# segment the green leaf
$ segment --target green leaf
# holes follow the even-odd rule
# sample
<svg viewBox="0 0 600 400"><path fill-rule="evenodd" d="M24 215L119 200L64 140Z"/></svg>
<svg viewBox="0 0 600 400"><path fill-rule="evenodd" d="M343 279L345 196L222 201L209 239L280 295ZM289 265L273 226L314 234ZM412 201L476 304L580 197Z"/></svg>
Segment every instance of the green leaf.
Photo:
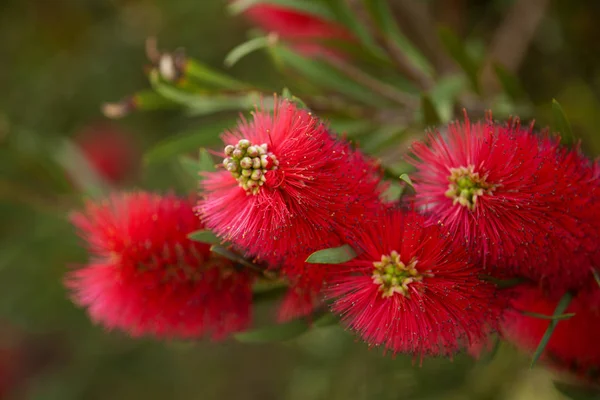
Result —
<svg viewBox="0 0 600 400"><path fill-rule="evenodd" d="M251 89L249 85L239 81L221 72L207 66L195 60L189 59L186 65L186 76L195 80L213 85L219 88L233 90L246 90Z"/></svg>
<svg viewBox="0 0 600 400"><path fill-rule="evenodd" d="M456 101L460 96L462 92L468 89L469 81L463 74L456 74L439 78L429 93L430 100L437 112L442 123L447 123L453 118Z"/></svg>
<svg viewBox="0 0 600 400"><path fill-rule="evenodd" d="M337 325L339 322L339 317L329 312L327 312L322 316L316 319L313 323L314 326L318 328L329 327L327 326Z"/></svg>
<svg viewBox="0 0 600 400"><path fill-rule="evenodd" d="M242 43L235 47L227 54L225 58L224 63L227 67L232 67L240 60L246 56L252 53L261 49L267 48L274 45L274 36L265 36L254 38Z"/></svg>
<svg viewBox="0 0 600 400"><path fill-rule="evenodd" d="M399 179L403 181L410 187L414 190L414 187L411 178L405 173L404 173L399 176Z"/></svg>
<svg viewBox="0 0 600 400"><path fill-rule="evenodd" d="M215 244L211 246L210 251L213 252L234 262L241 266L242 266L259 273L269 279L274 279L276 278L272 272L265 269L260 266L253 263L245 258L239 254L231 250L227 247L219 244Z"/></svg>
<svg viewBox="0 0 600 400"><path fill-rule="evenodd" d="M532 358L531 365L532 369L539 358L540 358L548 342L549 341L556 326L560 320L554 319L550 321L549 325L536 350ZM566 292L563 296L558 303L553 314L554 316L558 316L564 314L564 312L573 298L572 292Z"/></svg>
<svg viewBox="0 0 600 400"><path fill-rule="evenodd" d="M299 319L283 324L264 327L244 332L238 333L233 335L236 340L246 343L263 343L284 341L293 339L308 331L310 327L308 323L303 319Z"/></svg>
<svg viewBox="0 0 600 400"><path fill-rule="evenodd" d="M150 164L168 161L181 154L197 150L199 147L206 146L216 143L220 134L226 129L234 125L237 120L230 118L203 125L192 131L168 137L156 144L145 153L144 158L145 163Z"/></svg>
<svg viewBox="0 0 600 400"><path fill-rule="evenodd" d="M303 0L236 0L229 5L229 11L235 15L242 13L251 7L257 4L267 4L276 5L295 10L303 13L312 15L330 21L334 21L335 17L329 9L320 2Z"/></svg>
<svg viewBox="0 0 600 400"><path fill-rule="evenodd" d="M208 230L199 230L186 235L191 240L203 243L214 244L221 243L221 239L216 236L212 231Z"/></svg>
<svg viewBox="0 0 600 400"><path fill-rule="evenodd" d="M561 142L566 146L572 145L575 141L575 137L572 131L571 126L567 117L562 107L556 99L552 99L552 108L554 124L554 129L560 134L561 138Z"/></svg>
<svg viewBox="0 0 600 400"><path fill-rule="evenodd" d="M153 110L173 108L176 104L176 103L162 96L154 90L148 89L135 93L132 97L136 110L149 111Z"/></svg>
<svg viewBox="0 0 600 400"><path fill-rule="evenodd" d="M569 313L558 315L554 315L550 316L533 312L525 311L520 311L521 314L535 318L541 319L552 320L562 320L571 318L576 315L574 314L576 313Z"/></svg>
<svg viewBox="0 0 600 400"><path fill-rule="evenodd" d="M493 64L493 68L498 79L505 93L513 100L517 100L521 99L525 97L525 93L520 84L517 77L506 69L504 66L499 63L495 62Z"/></svg>
<svg viewBox="0 0 600 400"><path fill-rule="evenodd" d="M274 283L270 281L266 282L259 282L254 285L253 290L253 304L260 302L266 302L274 300L279 299L289 290L289 287L284 283L280 281Z"/></svg>
<svg viewBox="0 0 600 400"><path fill-rule="evenodd" d="M212 172L216 171L215 165L212 157L208 150L202 147L199 151L199 171L202 172Z"/></svg>
<svg viewBox="0 0 600 400"><path fill-rule="evenodd" d="M478 77L480 68L476 61L470 55L463 44L463 42L451 29L444 27L440 27L438 33L442 43L449 54L461 67L468 77L475 92L480 93L479 77Z"/></svg>
<svg viewBox="0 0 600 400"><path fill-rule="evenodd" d="M325 249L317 251L313 253L305 260L307 263L324 264L338 264L343 263L354 259L357 255L350 245L346 244L338 247Z"/></svg>
<svg viewBox="0 0 600 400"><path fill-rule="evenodd" d="M596 269L592 269L592 273L597 284L600 286L600 275Z"/></svg>
<svg viewBox="0 0 600 400"><path fill-rule="evenodd" d="M561 394L572 400L596 400L600 399L600 390L596 388L582 386L569 384L563 382L559 382L555 381L554 385L557 391Z"/></svg>
<svg viewBox="0 0 600 400"><path fill-rule="evenodd" d="M282 98L286 99L295 104L297 107L305 109L309 109L309 108L304 101L303 101L299 98L293 95L290 90L286 87L282 89Z"/></svg>
<svg viewBox="0 0 600 400"><path fill-rule="evenodd" d="M441 125L441 119L436 109L428 95L423 94L421 98L421 107L424 125L428 127Z"/></svg>
<svg viewBox="0 0 600 400"><path fill-rule="evenodd" d="M415 46L404 36L399 28L387 1L389 0L365 0L365 3L376 23L377 27L381 29L386 39L391 41L398 49L418 70L423 71L426 75L431 76L433 72L433 68L428 59L421 53L419 49Z"/></svg>
<svg viewBox="0 0 600 400"><path fill-rule="evenodd" d="M302 74L314 84L319 85L326 89L334 90L354 100L370 106L388 106L390 102L379 96L347 77L336 69L325 62L304 57L282 46L276 46L273 50L274 55L280 59L286 65Z"/></svg>
<svg viewBox="0 0 600 400"><path fill-rule="evenodd" d="M488 340L494 340L492 348L488 351L483 352L483 356L479 358L479 360L478 361L484 365L489 364L496 356L502 344L502 342L498 336L499 335L493 335L493 338L489 336Z"/></svg>

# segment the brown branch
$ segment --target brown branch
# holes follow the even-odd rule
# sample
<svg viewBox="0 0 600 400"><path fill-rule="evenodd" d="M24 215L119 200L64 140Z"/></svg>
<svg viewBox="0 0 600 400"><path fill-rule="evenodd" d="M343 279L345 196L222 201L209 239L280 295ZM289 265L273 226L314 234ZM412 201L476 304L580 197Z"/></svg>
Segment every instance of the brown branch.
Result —
<svg viewBox="0 0 600 400"><path fill-rule="evenodd" d="M501 63L509 72L516 72L519 68L526 54L530 44L541 21L544 16L549 4L549 0L516 0L501 24L497 29L490 45L488 54L482 77L482 82L486 93L493 93L500 87L493 71L493 62Z"/></svg>

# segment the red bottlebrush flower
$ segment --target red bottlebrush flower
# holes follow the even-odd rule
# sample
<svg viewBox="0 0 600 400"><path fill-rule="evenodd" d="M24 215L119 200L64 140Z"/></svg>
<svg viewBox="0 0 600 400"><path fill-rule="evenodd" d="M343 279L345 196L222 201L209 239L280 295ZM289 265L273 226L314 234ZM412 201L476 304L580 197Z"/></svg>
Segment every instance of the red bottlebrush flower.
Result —
<svg viewBox="0 0 600 400"><path fill-rule="evenodd" d="M75 138L75 142L80 148L83 154L91 165L101 177L112 183L120 183L132 177L140 163L140 151L138 146L127 133L110 124L103 123L89 125L77 134Z"/></svg>
<svg viewBox="0 0 600 400"><path fill-rule="evenodd" d="M175 337L188 338L210 333L215 340L231 332L245 329L250 322L251 289L252 279L248 272L239 270L228 260L214 255L207 244L191 241L186 237L189 233L203 228L203 224L194 213L190 202L171 195L163 197L142 192L115 195L105 202L88 204L84 213L75 213L71 219L88 243L92 257L88 265L69 274L66 282L76 303L87 308L92 319L110 329L117 328L136 336L147 334L159 337Z"/></svg>
<svg viewBox="0 0 600 400"><path fill-rule="evenodd" d="M558 322L546 346L542 357L556 368L570 372L585 380L599 382L600 376L600 347L597 340L600 335L600 299L597 295L600 290L595 282L591 282L594 286L591 291L588 287L573 298L564 313L575 313L573 317ZM538 346L549 325L550 320L524 315L523 311L552 316L559 301L555 296L550 296L538 287L531 285L524 285L514 289L515 294L511 302L511 307L502 322L502 329L506 338L524 350L533 352Z"/></svg>
<svg viewBox="0 0 600 400"><path fill-rule="evenodd" d="M533 127L523 129L518 120L502 124L494 123L489 115L487 120L472 124L466 116L464 124L456 123L450 124L446 138L438 134L430 135L431 147L421 143L414 144L411 161L418 169L414 176L418 204L428 209L432 221L440 224L477 254L486 266L495 267L497 272L527 277L561 291L580 286L591 278L590 268L598 259L598 241L600 237L600 205L595 167L576 150L570 151L559 146L558 140L534 134ZM565 268L564 259L569 259L569 265Z"/></svg>
<svg viewBox="0 0 600 400"><path fill-rule="evenodd" d="M437 225L426 226L424 217L412 211L391 210L388 215L369 225L361 237L362 253L356 258L344 264L331 266L331 275L328 280L327 294L334 299L332 308L350 328L357 331L368 344L383 347L394 352L412 353L416 355L450 355L462 348L479 341L497 326L501 305L494 286L479 280L480 269L469 261L464 248L454 245Z"/></svg>
<svg viewBox="0 0 600 400"><path fill-rule="evenodd" d="M295 281L302 277L299 287L316 291L322 286L321 266L305 264L304 260L315 251L344 244L348 232L367 222L371 214L380 207L379 194L380 178L376 167L346 142L336 137L311 113L285 100L277 102L274 113L257 111L252 122L242 120L237 128L222 135L225 146L223 166L225 170L207 173L202 183L203 197L198 204L197 211L209 229L254 257L259 257Z"/></svg>
<svg viewBox="0 0 600 400"><path fill-rule="evenodd" d="M319 55L323 55L327 56L336 54L336 52L329 49L322 43L318 42L327 39L332 39L346 41L352 41L352 34L345 28L337 23L325 20L316 16L281 6L260 4L252 6L245 11L245 16L256 25L266 31L277 33L282 39L290 42L295 50L307 56Z"/></svg>

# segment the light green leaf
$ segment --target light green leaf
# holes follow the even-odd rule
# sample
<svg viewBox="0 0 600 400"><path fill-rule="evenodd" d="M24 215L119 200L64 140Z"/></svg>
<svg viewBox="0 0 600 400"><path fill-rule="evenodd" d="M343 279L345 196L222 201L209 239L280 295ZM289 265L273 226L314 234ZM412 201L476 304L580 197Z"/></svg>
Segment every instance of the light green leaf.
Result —
<svg viewBox="0 0 600 400"><path fill-rule="evenodd" d="M221 239L217 237L214 233L209 230L199 230L188 234L188 239L198 242L210 244L214 244L221 243Z"/></svg>
<svg viewBox="0 0 600 400"><path fill-rule="evenodd" d="M356 252L348 245L346 244L338 247L325 249L317 251L311 254L306 260L307 263L324 264L337 264L344 263L353 259L357 256Z"/></svg>
<svg viewBox="0 0 600 400"><path fill-rule="evenodd" d="M227 67L232 67L240 60L246 56L252 53L261 49L267 48L274 45L274 36L264 36L260 37L254 38L242 43L235 47L227 54L225 58L224 63Z"/></svg>
<svg viewBox="0 0 600 400"><path fill-rule="evenodd" d="M409 174L404 173L399 176L399 179L403 181L409 186L414 189L414 187L411 178L407 175Z"/></svg>
<svg viewBox="0 0 600 400"><path fill-rule="evenodd" d="M246 90L250 89L250 85L241 82L221 72L207 66L195 60L190 59L187 63L185 72L187 77L198 81L212 85L219 88L233 90Z"/></svg>
<svg viewBox="0 0 600 400"><path fill-rule="evenodd" d="M264 327L249 331L238 333L233 335L236 340L246 343L263 343L285 341L293 339L308 331L310 327L304 319L301 319L282 324Z"/></svg>
<svg viewBox="0 0 600 400"><path fill-rule="evenodd" d="M441 27L438 31L440 39L446 50L450 55L461 67L468 77L474 90L478 93L480 92L479 77L478 78L480 67L467 51L462 41L456 35L453 31L445 27Z"/></svg>
<svg viewBox="0 0 600 400"><path fill-rule="evenodd" d="M553 332L560 320L558 319L554 319L550 321L549 325L536 350L532 358L531 365L532 369L539 358L540 358L547 344L551 337ZM553 314L554 316L558 316L564 314L564 312L573 298L572 292L566 292L563 296L558 303Z"/></svg>
<svg viewBox="0 0 600 400"><path fill-rule="evenodd" d="M569 146L575 143L575 137L572 131L570 123L562 107L556 99L552 99L552 108L554 123L554 129L560 134L561 138L561 143L566 146Z"/></svg>
<svg viewBox="0 0 600 400"><path fill-rule="evenodd" d="M169 160L181 154L196 150L200 147L214 144L218 142L219 135L226 129L233 126L237 120L231 118L204 125L192 131L168 137L158 143L148 150L144 156L145 163L150 164L164 162Z"/></svg>

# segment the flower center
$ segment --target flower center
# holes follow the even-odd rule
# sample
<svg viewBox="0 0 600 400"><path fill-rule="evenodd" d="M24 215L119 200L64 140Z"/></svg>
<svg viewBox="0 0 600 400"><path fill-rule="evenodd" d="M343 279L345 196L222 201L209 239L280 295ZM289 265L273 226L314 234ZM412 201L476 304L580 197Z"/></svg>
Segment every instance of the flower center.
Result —
<svg viewBox="0 0 600 400"><path fill-rule="evenodd" d="M453 205L457 203L468 208L469 210L473 210L476 204L477 198L485 194L491 194L496 186L486 182L487 176L480 176L478 172L474 172L474 165L450 169L451 174L448 179L449 181L448 189L445 194L449 198L453 199Z"/></svg>
<svg viewBox="0 0 600 400"><path fill-rule="evenodd" d="M393 251L388 255L383 255L380 261L373 262L374 269L372 277L374 284L379 285L379 289L383 298L390 297L397 293L409 298L408 285L413 282L417 282L422 280L424 275L420 274L415 267L418 262L414 257L407 266L401 261L399 252Z"/></svg>
<svg viewBox="0 0 600 400"><path fill-rule="evenodd" d="M266 180L265 174L270 170L277 169L279 163L274 154L268 151L268 146L266 143L259 145L252 144L249 140L242 139L235 145L227 145L224 150L226 157L223 161L223 165L236 179L241 187L249 194L256 195Z"/></svg>

